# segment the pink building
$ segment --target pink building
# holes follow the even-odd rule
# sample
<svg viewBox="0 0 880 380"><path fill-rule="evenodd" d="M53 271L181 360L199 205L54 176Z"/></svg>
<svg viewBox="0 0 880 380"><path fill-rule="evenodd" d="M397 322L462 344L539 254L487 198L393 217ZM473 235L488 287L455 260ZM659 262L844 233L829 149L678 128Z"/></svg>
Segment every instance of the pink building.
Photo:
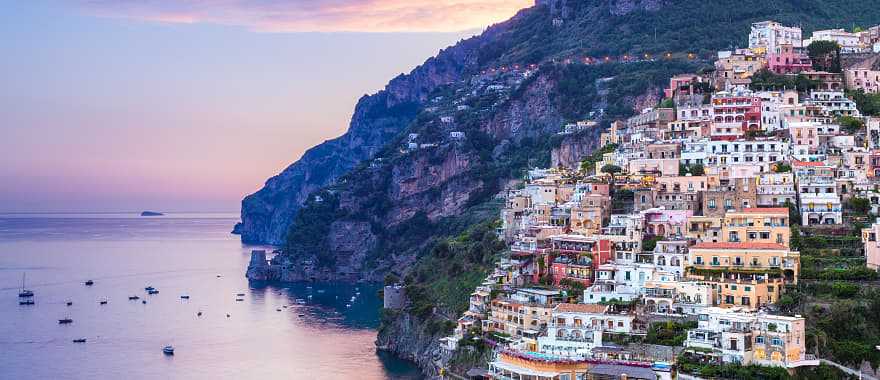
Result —
<svg viewBox="0 0 880 380"><path fill-rule="evenodd" d="M755 96L750 92L718 92L713 95L712 101L714 120L713 127L710 133L712 137L741 137L746 131L755 130L761 130L761 110L762 98Z"/></svg>
<svg viewBox="0 0 880 380"><path fill-rule="evenodd" d="M794 47L790 44L784 44L779 46L772 52L768 52L767 59L769 69L775 73L780 74L795 74L804 71L808 71L812 69L812 62L803 49Z"/></svg>
<svg viewBox="0 0 880 380"><path fill-rule="evenodd" d="M877 270L880 269L880 242L878 242L878 237L880 237L880 222L876 222L870 226L872 227L862 229L862 240L864 244L866 257L866 265L871 269Z"/></svg>
<svg viewBox="0 0 880 380"><path fill-rule="evenodd" d="M645 223L645 230L648 235L666 237L664 238L683 237L687 230L687 220L694 215L692 210L676 210L650 209L643 212Z"/></svg>

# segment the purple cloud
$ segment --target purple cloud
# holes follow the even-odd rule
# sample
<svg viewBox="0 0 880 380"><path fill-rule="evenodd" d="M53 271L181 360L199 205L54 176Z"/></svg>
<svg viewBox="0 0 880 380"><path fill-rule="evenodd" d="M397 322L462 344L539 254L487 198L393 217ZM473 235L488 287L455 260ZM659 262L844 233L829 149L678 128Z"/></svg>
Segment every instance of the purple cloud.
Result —
<svg viewBox="0 0 880 380"><path fill-rule="evenodd" d="M271 0L80 0L81 5L89 12L98 16L173 23L206 23L242 26L265 32L451 32L484 27L508 18L520 9L533 5L535 0L305 0L293 1Z"/></svg>

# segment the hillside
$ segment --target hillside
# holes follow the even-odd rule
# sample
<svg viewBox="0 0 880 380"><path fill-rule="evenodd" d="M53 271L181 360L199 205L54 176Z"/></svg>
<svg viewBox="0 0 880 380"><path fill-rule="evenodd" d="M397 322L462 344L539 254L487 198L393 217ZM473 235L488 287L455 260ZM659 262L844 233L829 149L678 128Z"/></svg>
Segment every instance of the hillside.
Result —
<svg viewBox="0 0 880 380"><path fill-rule="evenodd" d="M295 214L311 193L331 183L363 161L372 157L409 126L427 102L429 94L440 86L455 83L487 68L513 64L536 64L550 60L584 56L597 57L610 56L694 52L705 58L714 50L745 45L744 33L751 22L770 19L803 26L808 31L817 28L869 24L880 12L873 2L849 0L823 1L817 0L741 1L733 8L725 1L665 0L610 0L582 1L540 0L541 5L524 10L510 20L490 27L482 34L443 50L408 74L395 78L380 92L360 99L353 114L349 129L345 134L314 147L278 175L269 179L263 188L242 201L241 223L235 229L245 242L282 244ZM561 21L562 25L554 26L554 19Z"/></svg>
<svg viewBox="0 0 880 380"><path fill-rule="evenodd" d="M610 121L632 115L638 109L658 103L660 90L672 75L706 69L712 51L744 45L750 22L771 19L804 26L805 30L866 23L880 19L880 7L865 1L742 1L731 7L729 2L685 0L675 1L646 0L546 1L481 34L444 50L411 73L394 79L383 92L360 99L348 133L310 150L304 157L243 202L241 232L243 241L284 243L271 279L285 281L323 279L380 280L389 274L405 280L414 299L410 310L385 315L377 344L401 356L419 360L424 368L430 367L437 351L437 339L448 332L437 315L454 315L501 248L487 231L498 214L494 195L522 177L527 168L561 164L571 166L598 147L598 135ZM598 126L570 135L557 134L565 123L592 117L600 122ZM612 57L609 63L582 64L582 57ZM651 59L636 61L627 58L647 55Z"/></svg>

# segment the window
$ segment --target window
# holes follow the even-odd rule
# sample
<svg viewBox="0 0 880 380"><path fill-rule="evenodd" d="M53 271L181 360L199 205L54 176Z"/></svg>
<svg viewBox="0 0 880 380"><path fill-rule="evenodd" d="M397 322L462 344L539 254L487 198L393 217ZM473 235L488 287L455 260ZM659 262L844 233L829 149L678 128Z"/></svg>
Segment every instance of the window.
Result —
<svg viewBox="0 0 880 380"><path fill-rule="evenodd" d="M757 344L764 344L764 337L762 336L757 336L755 340Z"/></svg>
<svg viewBox="0 0 880 380"><path fill-rule="evenodd" d="M782 346L782 341L780 338L776 337L772 339L772 345L778 346Z"/></svg>
<svg viewBox="0 0 880 380"><path fill-rule="evenodd" d="M714 199L710 199L708 202L708 208L713 209L717 208L716 207L716 201Z"/></svg>
<svg viewBox="0 0 880 380"><path fill-rule="evenodd" d="M726 200L725 201L725 208L727 209L731 209L733 208L733 204L732 200L728 199Z"/></svg>

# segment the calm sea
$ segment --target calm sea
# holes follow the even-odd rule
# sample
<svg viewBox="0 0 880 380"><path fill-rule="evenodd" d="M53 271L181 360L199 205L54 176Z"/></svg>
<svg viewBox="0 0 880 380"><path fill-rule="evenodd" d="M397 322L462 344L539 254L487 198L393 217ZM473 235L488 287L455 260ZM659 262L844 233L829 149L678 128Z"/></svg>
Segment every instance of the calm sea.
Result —
<svg viewBox="0 0 880 380"><path fill-rule="evenodd" d="M381 301L377 296L378 286L358 284L297 284L281 286L252 285L243 277L253 246L242 245L229 231L238 217L224 214L172 214L161 217L143 217L133 214L42 215L28 214L0 214L0 379L302 379L419 379L418 371L410 364L376 352L373 345ZM18 292L25 273L27 287L36 293L33 306L19 306ZM165 345L174 345L175 355L167 356L161 352ZM144 287L154 286L160 294L147 295ZM60 325L58 319L70 317L72 324ZM87 338L87 343L72 343L76 338ZM92 287L84 286L83 281L94 280ZM138 296L141 300L129 300L128 296Z"/></svg>

